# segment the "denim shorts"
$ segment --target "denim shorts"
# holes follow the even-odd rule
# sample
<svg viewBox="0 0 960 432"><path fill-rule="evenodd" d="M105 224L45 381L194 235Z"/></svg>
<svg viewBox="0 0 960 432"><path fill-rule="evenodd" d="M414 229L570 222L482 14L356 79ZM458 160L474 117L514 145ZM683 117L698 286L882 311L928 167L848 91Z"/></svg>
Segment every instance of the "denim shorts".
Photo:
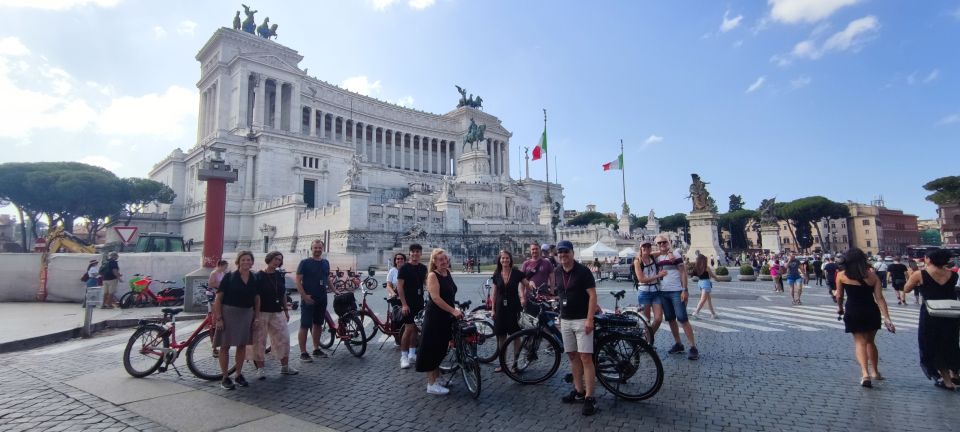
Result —
<svg viewBox="0 0 960 432"><path fill-rule="evenodd" d="M646 305L660 304L659 291L638 291L638 305L642 307Z"/></svg>
<svg viewBox="0 0 960 432"><path fill-rule="evenodd" d="M665 321L677 321L683 323L689 321L686 309L686 303L681 301L681 291L661 291L659 296L663 311Z"/></svg>
<svg viewBox="0 0 960 432"><path fill-rule="evenodd" d="M792 285L796 283L801 281L803 279L799 276L795 277L789 277L788 275L787 279L787 283L788 285Z"/></svg>
<svg viewBox="0 0 960 432"><path fill-rule="evenodd" d="M700 279L698 282L698 286L703 292L710 293L712 290L713 284L712 286L712 281L708 279Z"/></svg>

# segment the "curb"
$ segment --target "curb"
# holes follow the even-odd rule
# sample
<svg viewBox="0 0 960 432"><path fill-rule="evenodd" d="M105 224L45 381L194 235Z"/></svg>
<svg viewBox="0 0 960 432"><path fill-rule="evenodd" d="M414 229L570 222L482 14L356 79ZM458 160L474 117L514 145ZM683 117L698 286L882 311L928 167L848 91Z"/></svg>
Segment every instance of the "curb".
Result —
<svg viewBox="0 0 960 432"><path fill-rule="evenodd" d="M0 354L33 349L66 341L72 339L80 337L82 326L71 329L34 337L4 343L0 343ZM95 333L101 330L119 328L129 328L137 326L140 320L145 318L126 318L124 319L110 319L91 324L91 331ZM181 315L176 317L178 321L200 320L205 318L206 314L199 315Z"/></svg>

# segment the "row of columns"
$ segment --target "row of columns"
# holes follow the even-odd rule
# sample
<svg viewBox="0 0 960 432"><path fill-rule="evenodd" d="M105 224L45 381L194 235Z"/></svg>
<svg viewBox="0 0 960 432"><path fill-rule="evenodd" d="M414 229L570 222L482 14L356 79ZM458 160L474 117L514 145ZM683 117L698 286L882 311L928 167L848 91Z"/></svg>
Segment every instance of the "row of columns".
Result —
<svg viewBox="0 0 960 432"><path fill-rule="evenodd" d="M490 170L489 174L496 176L500 176L508 173L509 167L509 150L508 143L501 141L487 138L486 141L486 150L490 160Z"/></svg>
<svg viewBox="0 0 960 432"><path fill-rule="evenodd" d="M219 99L217 93L218 84L214 82L201 93L200 102L200 111L198 129L198 141L213 133L217 127L216 122L217 115L216 114L219 107Z"/></svg>

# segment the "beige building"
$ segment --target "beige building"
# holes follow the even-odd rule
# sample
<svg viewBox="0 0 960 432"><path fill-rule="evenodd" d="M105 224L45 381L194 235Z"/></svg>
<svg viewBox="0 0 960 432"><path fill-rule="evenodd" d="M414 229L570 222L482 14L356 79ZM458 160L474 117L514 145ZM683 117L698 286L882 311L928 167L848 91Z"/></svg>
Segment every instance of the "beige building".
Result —
<svg viewBox="0 0 960 432"><path fill-rule="evenodd" d="M960 243L960 203L953 203L955 204L942 205L938 207L938 222L941 233L941 239L943 244L955 244Z"/></svg>
<svg viewBox="0 0 960 432"><path fill-rule="evenodd" d="M868 205L851 202L847 204L850 211L850 216L848 220L851 236L851 246L859 248L868 254L901 255L906 254L908 245L918 245L920 241L917 216L904 213L900 210L886 208L882 200L878 200Z"/></svg>

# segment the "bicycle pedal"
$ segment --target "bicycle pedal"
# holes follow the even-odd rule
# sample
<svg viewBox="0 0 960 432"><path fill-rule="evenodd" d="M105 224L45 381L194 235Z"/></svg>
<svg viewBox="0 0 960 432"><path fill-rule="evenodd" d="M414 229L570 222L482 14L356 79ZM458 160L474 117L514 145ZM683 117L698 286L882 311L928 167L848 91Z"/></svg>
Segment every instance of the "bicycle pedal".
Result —
<svg viewBox="0 0 960 432"><path fill-rule="evenodd" d="M158 368L158 372L165 372L167 371L167 367L165 366L161 366Z"/></svg>

